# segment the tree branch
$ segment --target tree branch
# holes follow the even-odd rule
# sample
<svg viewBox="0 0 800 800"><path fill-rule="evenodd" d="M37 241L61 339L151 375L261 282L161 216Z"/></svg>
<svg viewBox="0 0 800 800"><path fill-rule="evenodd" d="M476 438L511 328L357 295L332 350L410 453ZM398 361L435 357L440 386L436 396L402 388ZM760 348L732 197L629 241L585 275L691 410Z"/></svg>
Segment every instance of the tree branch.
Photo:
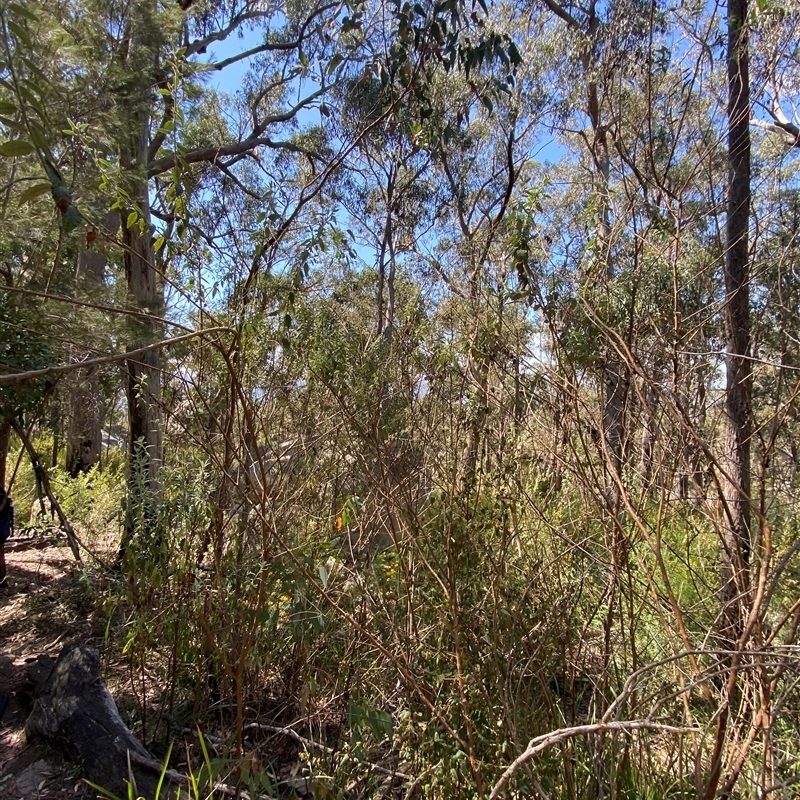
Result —
<svg viewBox="0 0 800 800"><path fill-rule="evenodd" d="M226 27L201 39L198 39L192 42L187 46L185 54L186 58L196 54L204 52L208 46L214 43L223 41L232 33L244 22L250 20L269 16L271 12L265 11L249 11L234 17Z"/></svg>
<svg viewBox="0 0 800 800"><path fill-rule="evenodd" d="M213 70L220 71L233 64L248 58L265 52L286 51L299 47L302 41L300 40L290 42L266 43L235 55L221 61L208 65Z"/></svg>
<svg viewBox="0 0 800 800"><path fill-rule="evenodd" d="M196 331L169 339L159 341L138 349L80 361L74 363L15 373L0 374L0 386L15 384L46 376L66 373L93 366L131 359L150 351L182 342L200 336L215 332L230 331L228 327L214 327Z"/></svg>
<svg viewBox="0 0 800 800"><path fill-rule="evenodd" d="M303 23L296 38L290 42L266 42L245 52L236 55L215 64L209 65L213 70L221 70L239 61L264 52L287 51L299 48L305 37L307 28L313 19L326 11L336 7L336 3L329 3L314 10ZM243 23L251 19L269 16L271 12L253 11L238 15L232 19L228 26L217 32L189 44L186 50L186 57L205 52L208 46L216 42L223 41Z"/></svg>
<svg viewBox="0 0 800 800"><path fill-rule="evenodd" d="M542 0L544 3L554 14L567 23L567 25L575 30L581 31L582 29L577 20L561 5L553 0Z"/></svg>
<svg viewBox="0 0 800 800"><path fill-rule="evenodd" d="M189 164L205 162L215 162L222 158L241 155L259 146L264 146L275 149L286 149L312 157L317 155L299 145L289 142L273 140L260 134L270 125L289 121L302 109L328 91L328 87L322 87L285 112L271 116L245 139L228 145L197 149L186 154L179 159L183 163ZM173 169L178 160L177 156L171 155L151 161L148 165L148 176L153 177Z"/></svg>
<svg viewBox="0 0 800 800"><path fill-rule="evenodd" d="M235 144L201 149L190 152L180 158L181 163L190 164L209 162L218 166L219 159L238 156L245 154L260 146L268 147L272 149L283 149L316 158L316 153L294 143L285 141L277 141L264 137L247 138ZM178 159L173 155L152 161L148 167L148 176L153 177L169 171L173 169Z"/></svg>
<svg viewBox="0 0 800 800"><path fill-rule="evenodd" d="M504 788L521 767L545 749L561 742L581 736L610 731L630 732L638 730L652 730L679 734L702 733L701 729L693 727L683 727L654 722L648 719L600 723L564 728L533 738L526 749L504 772L493 788L488 800L497 800Z"/></svg>
<svg viewBox="0 0 800 800"><path fill-rule="evenodd" d="M785 138L788 146L800 148L800 127L788 121L781 123L778 120L768 121L752 118L751 124L764 130L781 135Z"/></svg>

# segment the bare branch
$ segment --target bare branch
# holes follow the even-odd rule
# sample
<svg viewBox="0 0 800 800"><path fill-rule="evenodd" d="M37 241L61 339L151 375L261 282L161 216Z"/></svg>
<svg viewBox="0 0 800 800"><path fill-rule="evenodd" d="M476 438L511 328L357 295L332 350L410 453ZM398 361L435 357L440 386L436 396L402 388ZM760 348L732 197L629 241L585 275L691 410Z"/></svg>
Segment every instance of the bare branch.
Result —
<svg viewBox="0 0 800 800"><path fill-rule="evenodd" d="M792 147L800 148L800 127L791 122L787 119L781 121L773 117L771 122L766 121L755 118L751 118L751 124L762 129L779 134L784 137L786 143Z"/></svg>
<svg viewBox="0 0 800 800"><path fill-rule="evenodd" d="M295 49L301 44L302 40L288 42L268 42L261 45L242 52L216 63L209 65L212 70L220 71L233 64L256 55L267 52L284 51Z"/></svg>
<svg viewBox="0 0 800 800"><path fill-rule="evenodd" d="M314 157L316 154L294 143L283 141L277 141L264 137L255 137L246 139L234 144L201 149L190 152L180 158L181 163L190 164L208 162L215 164L221 159L229 157L239 156L249 152L260 146L268 147L272 149L284 149ZM168 172L175 166L177 160L174 155L152 161L148 167L148 176L153 177Z"/></svg>
<svg viewBox="0 0 800 800"><path fill-rule="evenodd" d="M533 739L529 743L525 751L517 757L505 771L492 789L489 800L496 800L510 780L519 770L522 766L546 749L563 741L586 735L611 731L630 732L638 730L652 730L678 734L689 734L702 732L699 728L667 725L647 719L590 724L565 728L547 733Z"/></svg>
<svg viewBox="0 0 800 800"><path fill-rule="evenodd" d="M261 146L277 149L286 149L312 157L317 156L313 152L294 143L283 141L276 141L261 135L268 126L290 120L301 110L325 93L329 87L322 87L283 113L274 115L262 122L258 129L252 132L248 138L231 144L199 149L189 152L180 158L180 162L188 164L207 162L214 163L223 158L241 155ZM174 154L151 161L148 165L148 176L153 177L172 170L179 159Z"/></svg>
<svg viewBox="0 0 800 800"><path fill-rule="evenodd" d="M71 372L79 369L124 360L129 360L150 351L172 345L211 333L229 331L228 327L214 327L196 331L169 339L159 341L135 350L89 359L68 364L21 372L0 374L0 386L22 383L33 379Z"/></svg>
<svg viewBox="0 0 800 800"><path fill-rule="evenodd" d="M271 12L267 11L250 11L235 16L227 26L219 31L192 42L187 46L185 54L187 58L193 55L204 52L208 46L216 42L223 41L244 22L254 19L268 17Z"/></svg>
<svg viewBox="0 0 800 800"><path fill-rule="evenodd" d="M253 722L244 726L244 730L254 730L287 736L306 748L319 751L329 755L334 755L336 751L332 748L299 735L294 729L286 727L279 727ZM414 781L414 777L403 772L393 770L365 760L356 758L357 763L367 767L372 771L382 775L406 781Z"/></svg>
<svg viewBox="0 0 800 800"><path fill-rule="evenodd" d="M84 308L89 308L111 313L123 315L150 322L156 322L191 333L191 329L169 319L141 311L114 305L86 301L67 296L38 291L6 284L2 286L3 291L8 291L23 295L40 298L49 301L54 301ZM165 215L155 214L160 218L165 219Z"/></svg>
<svg viewBox="0 0 800 800"><path fill-rule="evenodd" d="M543 0L544 3L554 14L567 23L568 26L579 31L583 29L575 18L560 4L552 0Z"/></svg>

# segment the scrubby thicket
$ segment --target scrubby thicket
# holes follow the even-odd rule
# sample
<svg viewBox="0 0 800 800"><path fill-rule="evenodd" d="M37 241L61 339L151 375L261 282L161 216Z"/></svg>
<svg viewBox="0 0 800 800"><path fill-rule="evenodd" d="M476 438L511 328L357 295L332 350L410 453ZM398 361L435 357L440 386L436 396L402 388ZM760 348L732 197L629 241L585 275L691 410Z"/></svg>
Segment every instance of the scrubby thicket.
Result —
<svg viewBox="0 0 800 800"><path fill-rule="evenodd" d="M215 764L230 785L270 787L289 734L261 748L258 725L295 729L310 744L302 765L319 797L543 798L792 797L800 779L799 528L800 254L798 7L796 0L729 0L729 6L638 0L526 0L497 4L218 0L46 0L21 4L0 1L0 214L0 405L3 472L21 518L37 484L104 567L84 553L88 602L107 615L105 657L127 659L146 745L167 743L187 727L221 735ZM25 463L38 456L37 482Z"/></svg>

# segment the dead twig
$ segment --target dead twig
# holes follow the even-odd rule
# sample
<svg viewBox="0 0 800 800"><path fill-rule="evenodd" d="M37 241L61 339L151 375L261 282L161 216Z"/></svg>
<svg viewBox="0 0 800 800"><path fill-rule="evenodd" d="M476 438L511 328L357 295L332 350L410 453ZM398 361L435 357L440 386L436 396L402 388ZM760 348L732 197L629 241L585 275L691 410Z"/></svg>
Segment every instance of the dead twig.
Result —
<svg viewBox="0 0 800 800"><path fill-rule="evenodd" d="M489 800L496 800L513 776L518 772L520 768L544 750L563 741L587 735L617 731L629 733L638 730L652 730L677 734L696 734L701 732L699 728L675 726L657 722L647 719L628 720L630 721L606 722L570 727L556 730L532 739L525 751L516 758L503 773L492 789Z"/></svg>

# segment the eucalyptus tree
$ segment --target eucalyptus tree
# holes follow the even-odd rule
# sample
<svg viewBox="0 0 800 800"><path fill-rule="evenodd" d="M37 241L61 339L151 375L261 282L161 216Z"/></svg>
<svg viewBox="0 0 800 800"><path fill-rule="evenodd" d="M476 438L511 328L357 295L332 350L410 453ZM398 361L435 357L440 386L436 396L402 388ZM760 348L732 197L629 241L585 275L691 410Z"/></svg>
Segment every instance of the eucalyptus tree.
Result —
<svg viewBox="0 0 800 800"><path fill-rule="evenodd" d="M2 57L0 84L1 131L0 163L3 179L2 219L3 223L2 252L3 373L10 374L44 368L55 360L59 350L68 351L73 341L75 316L68 313L71 306L63 305L58 313L41 302L48 292L70 294L70 271L64 267L74 255L74 245L64 231L53 231L53 205L42 204L41 199L46 193L57 200L55 215L71 225L76 211L46 142L53 127L66 127L66 105L63 101L66 82L61 55L64 43L56 26L41 23L30 8L12 3L0 7L0 50ZM3 388L0 415L0 469L5 483L5 464L11 428L18 425L28 430L43 414L46 402L53 397L56 379L38 378Z"/></svg>
<svg viewBox="0 0 800 800"><path fill-rule="evenodd" d="M727 113L728 175L724 270L726 333L725 439L724 444L724 531L722 557L725 635L734 643L743 631L745 616L738 603L747 601L749 587L748 577L752 539L750 525L752 407L751 402L752 379L751 352L749 232L751 207L751 151L750 122L751 114L749 57L748 0L727 0Z"/></svg>
<svg viewBox="0 0 800 800"><path fill-rule="evenodd" d="M589 128L581 134L592 165L596 211L595 228L588 255L589 273L600 288L601 296L615 275L611 187L611 157L620 117L619 102L613 91L621 73L625 73L638 58L641 45L646 41L650 4L621 2L559 3L554 0L544 0L543 4L567 30L568 57L572 63L567 68L567 74L574 73L577 67L579 85L583 93L583 102L572 110L588 120ZM604 395L602 425L605 447L604 455L609 471L607 492L610 509L619 509L619 487L622 476L625 405L628 392L629 376L622 357L609 342L599 360Z"/></svg>
<svg viewBox="0 0 800 800"><path fill-rule="evenodd" d="M99 246L121 247L128 301L120 310L130 318L127 349L139 353L126 362L132 509L157 492L157 475L162 456L160 409L161 364L157 344L164 334L166 263L160 253L166 236L154 236L153 197L165 222L164 233L182 230L183 182L190 182L194 164L215 164L218 171L230 171L231 161L259 148L278 152L295 145L269 137L326 92L325 78L316 73L322 85L307 89L304 98L288 98L287 85L298 79L309 54L319 66L317 43L331 39L316 22L333 7L317 4L284 16L278 7L244 3L186 13L186 9L137 3L124 10L102 2L51 7L9 5L4 11L4 33L9 92L4 125L17 136L3 145L5 158L24 158L41 169L39 184L20 197L24 204L51 192L63 223L57 255L75 242L68 233L92 215L90 208L100 206L99 220L94 220L93 237L100 229ZM245 25L260 25L260 41L253 47L204 68L219 70L248 58L265 57L264 73L272 76L250 100L252 118L248 128L234 131L218 125L215 141L192 141L182 128L185 97L203 91L197 81L197 56L213 43L223 41ZM123 210L121 230L102 230L109 206ZM101 179L103 201L86 202ZM82 211L71 200L75 190L83 192ZM48 66L48 75L35 64L40 55ZM55 288L48 279L45 293Z"/></svg>
<svg viewBox="0 0 800 800"><path fill-rule="evenodd" d="M400 97L417 90L415 75L448 58L452 67L473 52L460 38L464 19L460 6L444 9L398 8L389 15L387 28L382 10L355 5L351 10L326 2L292 5L247 2L198 7L190 3L172 7L138 4L122 12L99 2L86 8L67 6L62 11L77 43L96 55L91 74L104 73L94 89L111 124L104 132L97 121L73 137L106 163L106 181L122 214L121 242L131 313L141 320L127 347L138 352L163 336L169 250L186 231L190 200L203 195L193 184L208 168L221 180L234 183L253 200L266 202L265 223L241 289L244 297L293 233L303 208L319 193L334 169L355 146L355 141L340 142L339 151L317 152L318 139L307 122L314 108L325 114L324 98L340 79L374 69L393 87L392 106L396 107ZM132 509L144 498L158 493L158 468L162 459L159 349L151 348L127 362L127 383L131 472ZM237 101L241 103L235 126L197 127L191 118L203 102L213 102L214 91L202 88L203 74L220 72L245 60L252 70ZM215 61L201 56L246 29L254 44ZM306 161L305 176L290 184L270 177L287 158ZM372 53L362 45L374 24L381 23L388 52ZM89 9L95 25L78 25L77 15ZM450 27L437 26L437 19L447 18ZM499 42L493 38L486 47L497 49ZM102 139L100 154L92 135Z"/></svg>
<svg viewBox="0 0 800 800"><path fill-rule="evenodd" d="M429 221L433 191L429 176L431 156L420 143L422 129L411 98L400 117L380 119L391 96L378 77L355 79L343 87L339 111L341 122L352 131L368 129L360 137L358 146L349 159L337 196L353 221L366 252L375 254L377 274L376 334L391 342L394 328L395 304L395 277L404 253L411 252L419 228ZM353 133L342 133L348 139Z"/></svg>

